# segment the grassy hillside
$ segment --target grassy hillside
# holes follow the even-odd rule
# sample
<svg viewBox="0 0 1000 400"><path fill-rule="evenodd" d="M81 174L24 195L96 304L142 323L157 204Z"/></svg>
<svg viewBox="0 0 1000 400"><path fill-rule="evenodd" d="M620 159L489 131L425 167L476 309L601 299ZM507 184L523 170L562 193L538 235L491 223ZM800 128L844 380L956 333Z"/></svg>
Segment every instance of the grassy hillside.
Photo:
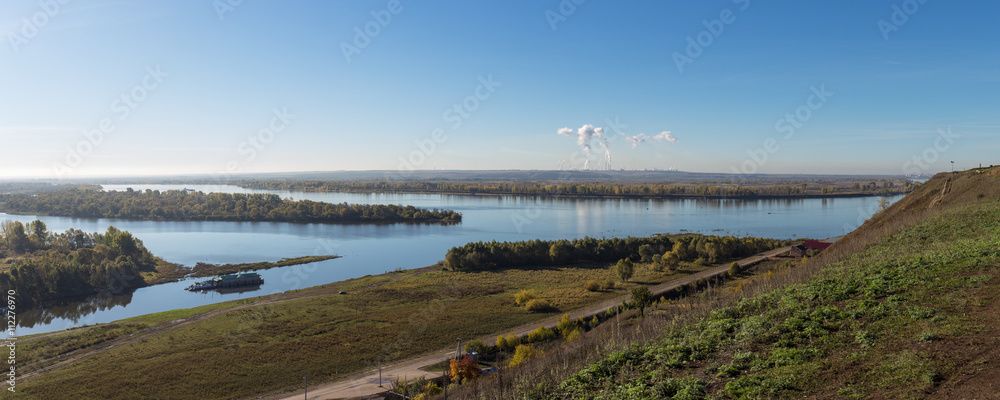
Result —
<svg viewBox="0 0 1000 400"><path fill-rule="evenodd" d="M1000 358L1000 323L996 320L1000 307L1000 170L971 171L939 175L814 259L797 267L791 273L760 276L733 295L735 288L722 288L685 303L662 306L642 320L621 321L615 329L598 330L534 362L465 388L465 397L490 398L601 399L672 399L849 398L984 398L995 395L1000 376L994 363Z"/></svg>

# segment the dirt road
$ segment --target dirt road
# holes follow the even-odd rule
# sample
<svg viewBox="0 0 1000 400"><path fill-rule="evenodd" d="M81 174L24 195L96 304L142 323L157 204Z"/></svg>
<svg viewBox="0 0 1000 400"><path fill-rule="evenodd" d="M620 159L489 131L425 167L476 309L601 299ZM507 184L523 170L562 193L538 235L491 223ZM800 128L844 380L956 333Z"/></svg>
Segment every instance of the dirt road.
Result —
<svg viewBox="0 0 1000 400"><path fill-rule="evenodd" d="M395 380L412 380L422 377L429 378L441 376L442 372L431 372L420 369L446 360L454 356L456 348L452 348L435 352L416 358L390 365L382 366L382 387L379 387L379 371L375 370L362 373L354 377L321 384L309 388L308 400L356 398L373 395L387 390ZM673 281L650 287L651 292L655 296L701 279L727 273L731 263L727 263ZM568 312L572 319L590 317L622 304L622 299L610 299ZM518 327L509 331L523 336L543 325L551 328L557 325L558 315ZM743 266L756 263L768 257L772 257L790 250L790 247L783 247L737 261ZM295 400L304 399L304 390L299 390L291 394L284 394L266 398L270 400ZM487 343L495 343L497 335L507 333L502 332L477 339Z"/></svg>

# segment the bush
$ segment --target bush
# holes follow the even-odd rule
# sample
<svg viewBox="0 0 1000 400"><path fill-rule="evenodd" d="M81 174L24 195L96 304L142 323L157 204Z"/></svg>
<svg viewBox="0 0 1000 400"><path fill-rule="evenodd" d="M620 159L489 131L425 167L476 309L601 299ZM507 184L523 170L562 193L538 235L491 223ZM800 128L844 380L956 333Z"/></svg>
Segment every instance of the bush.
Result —
<svg viewBox="0 0 1000 400"><path fill-rule="evenodd" d="M569 314L563 314L558 321L556 329L558 331L564 336L568 335L571 330L577 326L570 318Z"/></svg>
<svg viewBox="0 0 1000 400"><path fill-rule="evenodd" d="M466 344L465 349L466 352L475 352L481 354L485 354L489 352L489 348L483 341L479 340L474 340Z"/></svg>
<svg viewBox="0 0 1000 400"><path fill-rule="evenodd" d="M584 285L585 290L593 292L599 291L601 289L601 285L595 280L588 280Z"/></svg>
<svg viewBox="0 0 1000 400"><path fill-rule="evenodd" d="M535 299L537 295L534 289L528 290L523 290L515 295L515 303L520 306L527 304L530 300Z"/></svg>
<svg viewBox="0 0 1000 400"><path fill-rule="evenodd" d="M571 341L577 338L583 334L583 332L580 328L576 328L569 332L569 333L565 335L566 341Z"/></svg>
<svg viewBox="0 0 1000 400"><path fill-rule="evenodd" d="M515 348L515 353L508 366L514 366L523 363L523 362L536 357L542 353L531 345L518 345L516 349Z"/></svg>
<svg viewBox="0 0 1000 400"><path fill-rule="evenodd" d="M527 335L527 342L532 343L545 341L550 340L557 338L557 333L553 330L548 328L541 326Z"/></svg>
<svg viewBox="0 0 1000 400"><path fill-rule="evenodd" d="M525 309L530 312L541 312L546 311L552 309L551 304L547 300L541 299L532 299L525 304Z"/></svg>
<svg viewBox="0 0 1000 400"><path fill-rule="evenodd" d="M428 396L434 396L442 393L443 389L438 385L434 382L428 382L424 389L424 393Z"/></svg>
<svg viewBox="0 0 1000 400"><path fill-rule="evenodd" d="M606 290L613 290L615 287L616 286L614 281L609 279L604 282L603 289Z"/></svg>
<svg viewBox="0 0 1000 400"><path fill-rule="evenodd" d="M506 340L507 344L510 348L514 348L521 343L521 337L515 334L515 333L511 333L507 335Z"/></svg>
<svg viewBox="0 0 1000 400"><path fill-rule="evenodd" d="M742 268L739 263L734 261L731 265L728 271L729 276L734 277L738 275L742 272Z"/></svg>
<svg viewBox="0 0 1000 400"><path fill-rule="evenodd" d="M514 348L519 344L520 344L521 338L514 333L511 333L505 336L501 335L498 336L496 344L499 350L510 350Z"/></svg>

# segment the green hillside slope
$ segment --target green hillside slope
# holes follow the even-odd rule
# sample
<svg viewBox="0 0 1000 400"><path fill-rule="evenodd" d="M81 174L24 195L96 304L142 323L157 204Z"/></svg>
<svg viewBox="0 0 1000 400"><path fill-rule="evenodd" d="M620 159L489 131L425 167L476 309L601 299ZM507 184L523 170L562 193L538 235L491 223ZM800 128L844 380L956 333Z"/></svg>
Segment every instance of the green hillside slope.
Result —
<svg viewBox="0 0 1000 400"><path fill-rule="evenodd" d="M876 216L815 259L800 266L790 284L760 286L759 294L736 300L693 321L681 322L675 317L653 328L638 322L635 329L659 330L658 338L611 353L557 383L544 378L557 376L554 359L568 356L553 353L537 362L550 367L548 373L508 374L506 383L485 381L477 387L480 397L496 398L603 399L647 399L872 398L988 398L1000 390L996 361L1000 359L1000 304L1000 171L987 169L939 175L902 200Z"/></svg>

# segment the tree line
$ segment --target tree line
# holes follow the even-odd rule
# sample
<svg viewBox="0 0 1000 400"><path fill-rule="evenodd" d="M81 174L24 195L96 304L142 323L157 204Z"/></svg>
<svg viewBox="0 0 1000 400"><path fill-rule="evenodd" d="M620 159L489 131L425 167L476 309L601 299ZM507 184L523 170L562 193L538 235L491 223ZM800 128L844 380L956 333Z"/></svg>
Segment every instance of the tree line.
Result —
<svg viewBox="0 0 1000 400"><path fill-rule="evenodd" d="M702 263L715 263L749 256L781 246L784 242L773 239L749 237L689 235L679 236L660 235L649 237L608 238L600 239L588 237L578 239L549 241L539 240L508 242L472 242L451 249L446 253L445 267L451 270L492 270L533 266L547 266L564 265L585 262L615 262L626 259L638 262L649 262L669 268L668 263L687 261Z"/></svg>
<svg viewBox="0 0 1000 400"><path fill-rule="evenodd" d="M88 188L71 188L64 190L34 194L10 194L0 196L0 210L7 213L49 215L85 218L108 218L152 220L246 221L290 222L303 223L382 222L398 222L461 221L461 214L450 210L430 210L411 206L370 204L335 204L302 200L283 199L274 194L246 194L208 193L174 190L161 192L152 190L136 191L130 188L125 191L105 191Z"/></svg>
<svg viewBox="0 0 1000 400"><path fill-rule="evenodd" d="M253 189L288 190L327 192L395 192L475 194L599 197L630 197L653 198L687 197L747 198L770 197L794 197L814 195L885 195L906 193L912 189L911 185L886 185L881 189L869 186L850 188L827 187L821 188L815 187L811 188L804 184L740 185L707 185L627 184L583 183L503 182L477 183L460 182L398 181L378 181L276 180L262 181L250 180L233 182L237 186Z"/></svg>
<svg viewBox="0 0 1000 400"><path fill-rule="evenodd" d="M115 292L132 287L145 286L140 271L155 269L160 260L152 255L139 240L126 231L111 227L104 233L87 233L73 228L62 233L50 233L43 222L37 220L26 224L16 221L6 221L0 225L0 286L6 290L15 290L21 303L28 305L55 298L93 294L105 289Z"/></svg>

